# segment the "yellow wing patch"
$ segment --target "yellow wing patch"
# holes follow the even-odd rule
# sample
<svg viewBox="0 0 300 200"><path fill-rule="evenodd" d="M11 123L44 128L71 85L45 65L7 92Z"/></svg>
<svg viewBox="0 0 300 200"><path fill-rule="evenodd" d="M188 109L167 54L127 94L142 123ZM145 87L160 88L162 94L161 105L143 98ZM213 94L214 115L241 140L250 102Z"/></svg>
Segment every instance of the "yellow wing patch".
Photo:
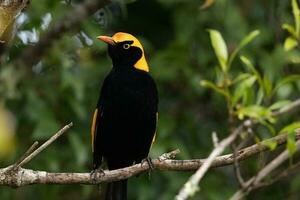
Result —
<svg viewBox="0 0 300 200"><path fill-rule="evenodd" d="M98 113L98 109L97 108L94 112L93 117L91 130L92 142L92 152L94 152L94 145L95 133L97 117Z"/></svg>

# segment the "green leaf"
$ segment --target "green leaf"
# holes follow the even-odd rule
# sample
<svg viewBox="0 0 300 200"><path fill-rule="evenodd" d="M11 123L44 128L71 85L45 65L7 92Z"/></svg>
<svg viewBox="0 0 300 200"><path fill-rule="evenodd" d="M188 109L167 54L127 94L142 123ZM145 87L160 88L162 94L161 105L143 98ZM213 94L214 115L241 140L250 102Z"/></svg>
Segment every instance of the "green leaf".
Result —
<svg viewBox="0 0 300 200"><path fill-rule="evenodd" d="M300 52L299 51L295 52L295 50L293 53L288 55L287 57L287 61L294 64L300 64Z"/></svg>
<svg viewBox="0 0 300 200"><path fill-rule="evenodd" d="M292 37L289 37L285 39L284 44L284 49L285 51L289 51L293 49L298 45L298 41Z"/></svg>
<svg viewBox="0 0 300 200"><path fill-rule="evenodd" d="M268 147L271 151L275 149L276 149L277 145L277 142L276 142L272 140L265 140L261 142L262 144Z"/></svg>
<svg viewBox="0 0 300 200"><path fill-rule="evenodd" d="M253 85L257 79L257 77L256 76L252 76L246 79L241 83L240 84L240 85L244 85L246 87L244 88L249 88L253 86Z"/></svg>
<svg viewBox="0 0 300 200"><path fill-rule="evenodd" d="M299 7L297 1L298 0L292 0L292 6L293 12L295 23L296 34L297 38L299 37L300 29L300 12Z"/></svg>
<svg viewBox="0 0 300 200"><path fill-rule="evenodd" d="M295 135L294 133L290 133L288 136L287 143L287 148L290 156L291 156L295 153L297 148L296 145Z"/></svg>
<svg viewBox="0 0 300 200"><path fill-rule="evenodd" d="M247 89L252 87L256 80L256 76L250 76L250 77L240 82L234 91L234 94L232 100L233 105L234 105L239 101L241 97L245 97L246 93L247 93Z"/></svg>
<svg viewBox="0 0 300 200"><path fill-rule="evenodd" d="M300 121L296 121L298 122L294 122L288 125L281 129L279 133L282 134L288 134L293 133L296 129L300 128Z"/></svg>
<svg viewBox="0 0 300 200"><path fill-rule="evenodd" d="M240 56L241 61L246 65L244 66L247 66L250 70L251 71L255 74L258 73L257 71L251 62L248 58L244 56Z"/></svg>
<svg viewBox="0 0 300 200"><path fill-rule="evenodd" d="M256 93L256 92L253 87L250 87L246 88L243 96L242 103L244 105L253 105L255 101Z"/></svg>
<svg viewBox="0 0 300 200"><path fill-rule="evenodd" d="M258 119L258 121L259 123L267 128L274 137L276 135L276 131L274 127L271 125L273 124L271 124L266 121L262 119ZM276 120L270 117L268 120L272 123L276 122L274 121Z"/></svg>
<svg viewBox="0 0 300 200"><path fill-rule="evenodd" d="M277 91L276 93L277 97L281 99L285 99L290 98L288 97L294 93L294 89L292 84L288 83L290 84L285 84L280 87Z"/></svg>
<svg viewBox="0 0 300 200"><path fill-rule="evenodd" d="M292 102L288 100L284 100L276 102L269 107L270 110L276 110L288 105Z"/></svg>
<svg viewBox="0 0 300 200"><path fill-rule="evenodd" d="M244 47L249 43L256 37L260 34L260 31L259 30L255 30L251 32L245 37L242 40L239 44L238 46L233 52L230 56L228 64L229 68L230 68L234 59L240 50Z"/></svg>
<svg viewBox="0 0 300 200"><path fill-rule="evenodd" d="M266 96L269 97L271 96L273 91L273 87L271 82L265 75L263 78L263 85Z"/></svg>
<svg viewBox="0 0 300 200"><path fill-rule="evenodd" d="M295 81L299 81L300 79L300 75L296 75L297 74L293 75L290 75L282 79L275 87L273 91L274 94L278 89L284 85Z"/></svg>
<svg viewBox="0 0 300 200"><path fill-rule="evenodd" d="M210 81L206 80L202 80L200 83L201 86L204 87L212 89L218 93L222 95L227 99L230 99L230 97L229 93L225 90L219 87Z"/></svg>
<svg viewBox="0 0 300 200"><path fill-rule="evenodd" d="M263 88L259 88L257 95L256 101L256 105L258 105L262 104L264 97L265 96Z"/></svg>
<svg viewBox="0 0 300 200"><path fill-rule="evenodd" d="M233 80L232 84L237 84L237 83L246 79L250 77L251 75L252 77L252 74L246 73L242 73L238 74L238 76Z"/></svg>
<svg viewBox="0 0 300 200"><path fill-rule="evenodd" d="M244 66L247 66L251 72L257 76L257 78L261 78L261 77L259 73L251 62L247 57L243 56L240 57L241 61L246 65Z"/></svg>
<svg viewBox="0 0 300 200"><path fill-rule="evenodd" d="M270 118L271 116L271 111L265 107L257 105L250 105L252 106L243 107L239 108L237 112L238 114L238 118L241 120L243 120L245 116L256 119L262 120L266 118Z"/></svg>
<svg viewBox="0 0 300 200"><path fill-rule="evenodd" d="M241 56L240 58L243 63L249 68L249 70L253 72L253 73L256 77L260 85L260 87L264 88L263 87L263 82L262 78L260 74L255 68L254 66L248 58L244 56Z"/></svg>
<svg viewBox="0 0 300 200"><path fill-rule="evenodd" d="M286 23L282 25L282 29L283 29L289 32L292 36L296 38L297 36L295 28L291 25Z"/></svg>
<svg viewBox="0 0 300 200"><path fill-rule="evenodd" d="M225 42L224 41L222 36L219 31L211 29L208 30L210 35L211 43L214 49L215 53L217 57L221 67L224 72L228 71L227 63L228 55L227 47Z"/></svg>

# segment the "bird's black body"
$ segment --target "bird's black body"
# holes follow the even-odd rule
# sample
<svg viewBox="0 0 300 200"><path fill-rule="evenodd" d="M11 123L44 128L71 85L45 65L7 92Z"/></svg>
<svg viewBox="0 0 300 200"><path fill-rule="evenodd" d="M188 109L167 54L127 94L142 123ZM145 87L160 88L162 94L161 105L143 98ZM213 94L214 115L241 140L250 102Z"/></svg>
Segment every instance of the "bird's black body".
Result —
<svg viewBox="0 0 300 200"><path fill-rule="evenodd" d="M126 167L142 161L142 159L147 158L156 130L158 103L158 98L157 89L154 81L150 75L144 70L137 69L134 65L140 58L143 54L142 50L137 47L133 46L127 49L123 49L124 41L113 46L110 44L108 50L113 62L113 67L111 71L105 79L102 86L99 100L97 105L96 114L94 125L93 142L94 169L99 168L103 159L106 160L107 165L110 170ZM127 180L115 182L109 184L106 194L106 200L123 200L127 199ZM125 43L132 44L132 41L125 41Z"/></svg>
<svg viewBox="0 0 300 200"><path fill-rule="evenodd" d="M99 111L97 119L97 129L95 140L94 159L96 166L94 167L99 167L102 157L105 158L109 169L116 169L132 165L134 162L138 162L147 157L156 128L156 120L158 100L156 86L153 80L148 73L130 66L123 66L121 67L114 67L105 80L102 87L100 96L97 107Z"/></svg>

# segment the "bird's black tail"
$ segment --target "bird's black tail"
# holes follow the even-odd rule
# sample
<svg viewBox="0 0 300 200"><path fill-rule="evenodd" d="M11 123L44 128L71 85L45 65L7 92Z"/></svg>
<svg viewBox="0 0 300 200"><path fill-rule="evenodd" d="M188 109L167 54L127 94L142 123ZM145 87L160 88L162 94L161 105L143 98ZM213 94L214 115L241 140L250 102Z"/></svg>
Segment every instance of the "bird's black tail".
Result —
<svg viewBox="0 0 300 200"><path fill-rule="evenodd" d="M105 197L105 200L127 200L127 179L123 180L114 182L108 183Z"/></svg>

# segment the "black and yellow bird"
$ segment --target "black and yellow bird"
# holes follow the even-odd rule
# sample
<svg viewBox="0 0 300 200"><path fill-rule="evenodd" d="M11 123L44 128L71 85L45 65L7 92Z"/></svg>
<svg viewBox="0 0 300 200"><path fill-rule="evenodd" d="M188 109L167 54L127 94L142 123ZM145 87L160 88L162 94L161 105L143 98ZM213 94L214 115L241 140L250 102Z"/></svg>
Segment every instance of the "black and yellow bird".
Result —
<svg viewBox="0 0 300 200"><path fill-rule="evenodd" d="M111 170L126 167L140 162L147 157L152 144L155 140L155 136L158 112L158 97L156 85L153 79L149 74L149 69L141 43L135 37L128 33L118 32L111 37L105 36L99 36L98 39L107 43L109 56L111 57L113 66L112 69L105 79L102 86L97 106L95 110L92 125L93 166L94 170L99 168L103 160L105 160L110 171ZM106 192L106 200L123 200L127 199L127 180L120 181L109 183Z"/></svg>

